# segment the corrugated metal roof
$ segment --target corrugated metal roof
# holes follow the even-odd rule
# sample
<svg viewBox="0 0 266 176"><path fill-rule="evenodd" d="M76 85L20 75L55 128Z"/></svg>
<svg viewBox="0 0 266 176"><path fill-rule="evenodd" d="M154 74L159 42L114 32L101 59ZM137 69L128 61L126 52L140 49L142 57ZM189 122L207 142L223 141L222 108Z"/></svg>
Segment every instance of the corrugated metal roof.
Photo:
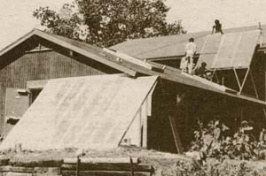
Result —
<svg viewBox="0 0 266 176"><path fill-rule="evenodd" d="M99 76L95 76L50 80L42 92L29 109L3 142L0 147L0 149L13 148L17 143L22 144L23 149L32 149L36 150L57 149L70 147L83 148L113 148L117 147L124 133L133 119L141 105L155 84L157 79L156 76L134 78L130 78L120 75L104 75Z"/></svg>
<svg viewBox="0 0 266 176"><path fill-rule="evenodd" d="M236 68L237 67L248 67L250 64L252 57L253 57L256 45L259 39L259 35L260 35L259 31L252 31L243 33L245 35L242 35L241 40L239 44L238 49L233 61L232 66Z"/></svg>
<svg viewBox="0 0 266 176"><path fill-rule="evenodd" d="M170 57L180 56L184 54L184 47L186 43L190 37L194 37L196 43L198 47L198 53L200 54L205 41L206 37L211 34L211 31L207 31L203 32L191 33L179 35L165 36L153 38L139 39L135 39L124 42L111 47L111 48L141 59L165 58ZM225 34L255 30L257 30L259 26L248 26L246 27L235 28L229 29L224 29ZM266 33L266 25L262 25L263 33ZM266 43L266 37L263 38L263 43Z"/></svg>
<svg viewBox="0 0 266 176"><path fill-rule="evenodd" d="M220 45L220 46L218 50L212 65L211 67L216 69L225 68L247 68L250 66L258 40L260 33L259 29L254 31L252 31L237 33L233 33L225 35L223 35Z"/></svg>
<svg viewBox="0 0 266 176"><path fill-rule="evenodd" d="M199 65L203 62L207 63L207 68L209 68L212 64L216 54L219 48L222 37L223 36L219 34L215 34L213 35L208 35L205 40L202 47L201 48L200 52L199 50L200 56L198 61L198 65Z"/></svg>
<svg viewBox="0 0 266 176"><path fill-rule="evenodd" d="M230 68L248 68L250 64L256 47L259 39L260 31L258 30L252 30L254 31L249 31L233 33L230 33L222 35L216 34L207 36L207 37L200 53L201 53L198 62L198 64L205 62L207 63L207 68L219 69Z"/></svg>

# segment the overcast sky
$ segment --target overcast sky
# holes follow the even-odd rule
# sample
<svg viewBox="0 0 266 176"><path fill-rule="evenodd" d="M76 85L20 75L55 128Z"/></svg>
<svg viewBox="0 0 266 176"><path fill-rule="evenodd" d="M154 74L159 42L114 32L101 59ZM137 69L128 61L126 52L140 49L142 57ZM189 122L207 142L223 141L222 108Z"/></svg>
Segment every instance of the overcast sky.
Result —
<svg viewBox="0 0 266 176"><path fill-rule="evenodd" d="M171 7L167 18L169 22L182 20L183 25L188 32L192 32L206 30L210 30L213 24L214 19L218 18L222 23L224 28L239 27L237 26L257 25L259 21L266 25L266 0L167 0L166 4ZM32 11L41 6L49 6L53 9L59 10L64 2L69 2L72 0L0 0L0 19L1 23L0 28L0 48L1 48L12 42L33 28L38 26L38 21L32 17Z"/></svg>

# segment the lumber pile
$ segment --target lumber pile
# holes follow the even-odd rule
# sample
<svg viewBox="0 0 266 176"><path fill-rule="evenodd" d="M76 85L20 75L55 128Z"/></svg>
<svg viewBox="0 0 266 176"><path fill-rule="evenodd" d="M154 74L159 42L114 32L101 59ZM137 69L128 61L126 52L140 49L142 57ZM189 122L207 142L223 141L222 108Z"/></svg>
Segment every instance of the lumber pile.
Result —
<svg viewBox="0 0 266 176"><path fill-rule="evenodd" d="M111 175L124 176L149 176L153 174L154 170L152 167L153 166L141 164L138 158L132 158L126 157L128 158L90 158L78 159L80 158L72 159L65 159L63 164L61 168L62 176L77 176L75 175L84 176L107 176Z"/></svg>
<svg viewBox="0 0 266 176"><path fill-rule="evenodd" d="M138 158L131 158L127 157L119 158L78 158L68 158L63 160L59 160L51 161L53 160L31 161L26 158L22 161L11 159L0 159L0 175L10 175L23 176L48 176L46 175L55 176L151 176L154 172L153 167L149 165L141 164Z"/></svg>

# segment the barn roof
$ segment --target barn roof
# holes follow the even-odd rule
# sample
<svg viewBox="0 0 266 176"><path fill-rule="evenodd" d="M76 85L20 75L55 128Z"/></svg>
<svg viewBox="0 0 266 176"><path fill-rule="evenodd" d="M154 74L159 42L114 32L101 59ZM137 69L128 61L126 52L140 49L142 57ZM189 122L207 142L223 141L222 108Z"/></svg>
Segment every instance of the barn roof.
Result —
<svg viewBox="0 0 266 176"><path fill-rule="evenodd" d="M184 47L189 38L193 37L198 48L198 54L200 54L206 40L211 33L210 31L206 31L202 32L190 33L180 35L164 36L155 38L135 39L124 42L111 47L111 49L114 49L143 60L144 59L166 58L180 56L184 55ZM248 26L246 27L235 28L229 29L225 29L224 32L225 34L232 33L242 33L246 31L258 30L258 26ZM266 25L262 25L262 32L266 34ZM266 44L266 38L264 37L262 42ZM220 41L212 41L214 45Z"/></svg>
<svg viewBox="0 0 266 176"><path fill-rule="evenodd" d="M201 79L196 76L191 76L182 74L180 70L168 67L164 67L163 65L147 62L142 61L132 57L126 56L122 58L116 54L111 54L104 49L86 44L82 42L51 34L50 34L34 29L19 39L0 51L0 59L8 53L14 54L13 50L20 47L23 47L23 49L31 49L37 46L41 43L45 43L49 42L67 49L74 52L78 53L90 59L94 60L110 67L116 69L121 72L128 74L132 76L137 76L137 74L146 75L159 76L164 79L174 82L178 84L192 87L213 92L222 95L231 97L265 106L266 102L253 98L241 95L236 94L236 92L224 87L214 83ZM150 39L140 39L142 40L155 41L159 40L166 44L168 43L168 40L172 41L172 35L167 37ZM200 38L206 34L205 32L192 34ZM180 42L187 41L187 37L184 35L178 39ZM159 46L160 42L154 42L154 46ZM228 92L235 92L233 94ZM140 40L136 40L137 43ZM176 38L179 36L174 36ZM150 67L151 69L147 68Z"/></svg>

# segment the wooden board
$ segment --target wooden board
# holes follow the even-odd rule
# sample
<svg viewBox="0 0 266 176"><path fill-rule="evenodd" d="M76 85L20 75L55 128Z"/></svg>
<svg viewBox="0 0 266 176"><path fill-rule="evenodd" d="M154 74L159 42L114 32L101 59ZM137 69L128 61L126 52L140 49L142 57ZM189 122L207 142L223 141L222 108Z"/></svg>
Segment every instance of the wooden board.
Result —
<svg viewBox="0 0 266 176"><path fill-rule="evenodd" d="M174 139L177 150L177 152L181 154L183 153L183 149L180 139L177 127L176 126L175 120L174 117L170 116L169 115L169 119L171 127L173 134Z"/></svg>
<svg viewBox="0 0 266 176"><path fill-rule="evenodd" d="M79 174L79 176L132 176L132 175L131 171L80 171ZM76 176L76 171L62 171L62 176ZM134 172L134 176L151 176L152 174L148 172Z"/></svg>
<svg viewBox="0 0 266 176"><path fill-rule="evenodd" d="M83 170L96 170L113 171L121 171L119 170L127 171L131 171L132 169L132 167L130 163L120 163L116 164L112 163L80 163L79 169L82 171ZM133 168L135 171L152 172L153 170L153 168L149 165L137 164L133 164ZM76 170L77 168L77 166L73 164L63 164L61 168L63 169L61 170Z"/></svg>
<svg viewBox="0 0 266 176"><path fill-rule="evenodd" d="M80 158L80 162L83 163L111 163L115 164L128 163L130 162L130 157L122 157L110 158L106 157L103 157L99 158ZM69 164L73 164L77 163L77 158L66 158L62 161L64 161L64 163ZM131 158L133 162L134 163L138 163L140 162L139 158L133 157L135 158Z"/></svg>

